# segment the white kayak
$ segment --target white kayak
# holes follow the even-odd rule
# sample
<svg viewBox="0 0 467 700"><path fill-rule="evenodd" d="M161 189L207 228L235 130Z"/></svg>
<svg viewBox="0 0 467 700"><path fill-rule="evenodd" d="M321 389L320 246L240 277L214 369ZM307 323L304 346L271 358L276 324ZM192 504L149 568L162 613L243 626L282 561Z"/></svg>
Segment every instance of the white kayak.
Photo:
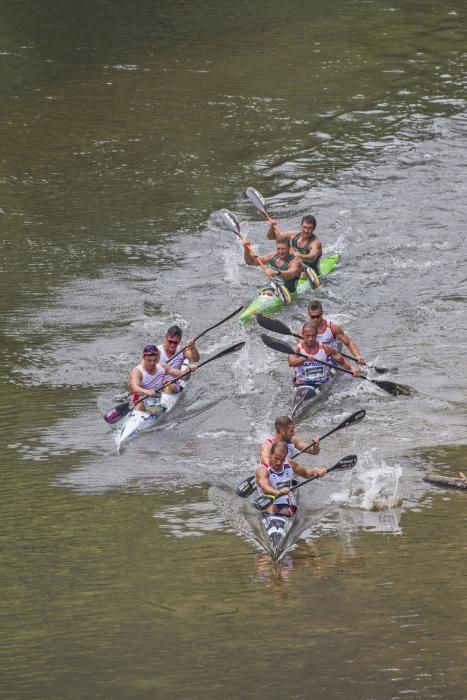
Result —
<svg viewBox="0 0 467 700"><path fill-rule="evenodd" d="M115 437L118 452L121 452L127 444L141 434L155 428L161 422L166 418L167 414L171 412L178 402L184 391L173 393L161 393L160 402L156 408L160 410L153 414L133 408L125 418L121 427L115 431ZM179 384L183 387L185 383L182 379Z"/></svg>
<svg viewBox="0 0 467 700"><path fill-rule="evenodd" d="M260 516L262 529L265 537L266 545L263 545L270 555L273 561L278 561L285 552L288 544L288 536L293 526L296 516L296 512L291 516L285 516L279 513L273 513L262 512ZM290 493L290 500L291 504L296 506L297 502L296 493Z"/></svg>

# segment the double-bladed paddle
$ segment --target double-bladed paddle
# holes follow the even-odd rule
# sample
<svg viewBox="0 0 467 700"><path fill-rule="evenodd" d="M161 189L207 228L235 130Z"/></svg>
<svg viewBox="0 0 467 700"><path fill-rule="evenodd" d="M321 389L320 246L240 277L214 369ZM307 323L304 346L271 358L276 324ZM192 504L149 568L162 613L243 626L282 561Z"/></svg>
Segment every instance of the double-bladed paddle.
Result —
<svg viewBox="0 0 467 700"><path fill-rule="evenodd" d="M415 392L410 386L392 382L387 380L379 380L371 379L364 375L358 375L357 378L369 381L375 384L380 388L393 396L397 396L401 395L408 396ZM295 355L309 360L308 355L296 351L288 344L270 337L261 333L261 339L265 345L274 350L290 355ZM331 367L354 376L351 371L332 363L319 360L315 357L313 361L318 362L323 365Z"/></svg>
<svg viewBox="0 0 467 700"><path fill-rule="evenodd" d="M223 209L219 211L219 216L229 230L233 232L241 241L244 247L250 255L262 269L266 275L269 269L254 252L250 244L242 234L240 229L240 225L235 215L229 209ZM287 305L291 303L291 297L287 288L267 275L269 281L283 304Z"/></svg>
<svg viewBox="0 0 467 700"><path fill-rule="evenodd" d="M349 416L336 426L318 438L321 441L335 432L342 429L358 423L362 421L366 414L365 409L360 409ZM244 498L250 496L256 488L256 476L254 475L241 482L235 489L237 495ZM292 456L292 459L294 459L317 443L314 439L310 444L300 451Z"/></svg>
<svg viewBox="0 0 467 700"><path fill-rule="evenodd" d="M128 414L131 409L146 398L145 396L141 396L133 405L128 401L123 402L110 409L104 416L104 420L108 423L113 424ZM246 343L242 341L221 351L218 353L198 364L197 369L216 359L237 351L243 348ZM189 370L183 374L160 386L156 391L177 381L191 374L191 370Z"/></svg>
<svg viewBox="0 0 467 700"><path fill-rule="evenodd" d="M251 187L245 189L245 194L255 207L261 212L263 216L270 224L277 236L284 235L269 215L266 209L266 205L264 197L255 189ZM303 271L311 288L316 288L320 286L320 281L318 276L314 270L310 268L300 259ZM295 256L295 252L292 249L292 251Z"/></svg>
<svg viewBox="0 0 467 700"><path fill-rule="evenodd" d="M244 307L242 305L232 312L227 316L220 321L208 328L203 331L193 339L193 343L194 343L210 331L216 328L221 325L228 320L239 313ZM169 365L176 356L185 351L190 346L186 345L173 355L170 359L168 363Z"/></svg>
<svg viewBox="0 0 467 700"><path fill-rule="evenodd" d="M257 323L262 327L266 329L280 334L292 336L299 339L303 339L303 336L295 333L284 323L281 321L259 313L258 312L255 316ZM383 367L377 367L373 365L370 367L380 374L387 373L390 369ZM339 351L341 355L347 359L355 361L354 357Z"/></svg>
<svg viewBox="0 0 467 700"><path fill-rule="evenodd" d="M348 469L354 467L357 462L358 458L356 455L348 455L326 469L325 475L336 469ZM264 494L257 497L253 502L253 506L258 510L263 510L272 504L279 496L278 496ZM320 478L318 475L314 475L294 486L289 489L289 493L294 491L313 480Z"/></svg>

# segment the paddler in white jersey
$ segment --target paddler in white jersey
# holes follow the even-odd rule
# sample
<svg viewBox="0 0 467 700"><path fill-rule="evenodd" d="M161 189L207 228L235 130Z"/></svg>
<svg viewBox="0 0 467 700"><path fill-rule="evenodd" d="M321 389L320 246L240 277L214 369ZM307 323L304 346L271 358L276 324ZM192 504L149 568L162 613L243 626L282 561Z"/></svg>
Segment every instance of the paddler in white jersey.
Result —
<svg viewBox="0 0 467 700"><path fill-rule="evenodd" d="M321 302L317 300L311 300L308 305L308 316L310 321L317 323L318 329L317 341L324 345L328 345L337 349L337 341L341 341L349 350L354 357L356 362L361 365L365 365L366 363L357 346L344 331L339 325L324 318L322 306Z"/></svg>
<svg viewBox="0 0 467 700"><path fill-rule="evenodd" d="M185 349L181 347L182 329L177 325L173 325L167 329L164 338L163 343L157 346L160 353L160 362L167 364L176 369L181 369L183 364L185 368L189 362L199 362L200 356L195 344L195 340L192 338L187 341ZM179 389L177 382L174 390Z"/></svg>
<svg viewBox="0 0 467 700"><path fill-rule="evenodd" d="M295 422L288 416L278 416L275 421L275 434L265 440L260 447L260 463L269 463L272 445L278 442L285 442L288 447L288 457L292 457L293 453L303 450L311 441L307 443L300 439L295 434ZM315 455L319 453L319 435L311 439L316 443L306 450L306 453Z"/></svg>
<svg viewBox="0 0 467 700"><path fill-rule="evenodd" d="M317 323L307 322L303 325L302 332L303 340L299 342L295 349L298 352L307 355L307 358L300 357L292 354L288 356L288 360L289 366L295 368L295 385L308 385L323 384L327 382L329 377L329 368L319 362L329 362L333 361L348 370L355 376L359 376L360 370L349 362L334 348L328 345L323 345L317 341Z"/></svg>
<svg viewBox="0 0 467 700"><path fill-rule="evenodd" d="M294 474L306 478L314 476L322 477L326 473L325 469L317 469L304 467L288 457L288 448L287 443L281 441L274 443L271 447L271 454L268 462L261 463L256 472L256 481L259 494L263 494L276 496L275 501L265 509L265 512L274 513L278 512L285 516L292 516L295 508L289 501L288 494Z"/></svg>
<svg viewBox="0 0 467 700"><path fill-rule="evenodd" d="M170 393L174 391L173 385L164 386L165 382L169 380L167 375L173 378L179 377L189 370L192 372L196 370L196 364L191 364L183 369L176 369L167 364L160 361L160 353L158 347L153 344L148 344L144 347L142 355L141 363L130 371L129 380L129 386L130 390L133 394L133 401L137 401L139 397L143 396L148 397L136 404L137 410L144 411L151 413L159 413L162 409L159 402L156 397L159 392Z"/></svg>

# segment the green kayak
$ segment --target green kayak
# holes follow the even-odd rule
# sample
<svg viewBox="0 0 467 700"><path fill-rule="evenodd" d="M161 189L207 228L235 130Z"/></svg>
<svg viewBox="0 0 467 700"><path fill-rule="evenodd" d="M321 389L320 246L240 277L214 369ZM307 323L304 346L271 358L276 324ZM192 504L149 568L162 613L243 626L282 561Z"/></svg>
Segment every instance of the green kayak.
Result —
<svg viewBox="0 0 467 700"><path fill-rule="evenodd" d="M284 305L276 294L267 294L272 290L269 288L262 288L259 292L255 299L251 303L242 313L239 318L239 322L243 324L249 323L258 312L264 312L273 313L281 311ZM333 271L339 262L340 258L340 254L335 254L321 259L320 264L320 277L324 277ZM306 279L300 279L297 285L296 291L291 294L292 301L295 301L307 293L312 291L308 282Z"/></svg>

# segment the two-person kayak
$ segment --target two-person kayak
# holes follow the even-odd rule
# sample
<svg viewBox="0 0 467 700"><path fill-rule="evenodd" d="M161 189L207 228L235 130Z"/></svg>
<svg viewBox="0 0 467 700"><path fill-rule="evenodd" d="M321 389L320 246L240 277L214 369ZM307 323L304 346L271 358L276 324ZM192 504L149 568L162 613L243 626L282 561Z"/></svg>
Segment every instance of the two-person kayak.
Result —
<svg viewBox="0 0 467 700"><path fill-rule="evenodd" d="M239 318L240 323L246 324L252 321L257 313L275 313L279 312L285 307L278 295L269 287L261 289L255 298L244 310ZM320 277L325 277L331 273L337 266L340 260L340 255L337 253L321 259L320 264ZM310 284L307 279L300 279L297 284L296 290L290 294L292 302L297 301L307 293L311 292Z"/></svg>

